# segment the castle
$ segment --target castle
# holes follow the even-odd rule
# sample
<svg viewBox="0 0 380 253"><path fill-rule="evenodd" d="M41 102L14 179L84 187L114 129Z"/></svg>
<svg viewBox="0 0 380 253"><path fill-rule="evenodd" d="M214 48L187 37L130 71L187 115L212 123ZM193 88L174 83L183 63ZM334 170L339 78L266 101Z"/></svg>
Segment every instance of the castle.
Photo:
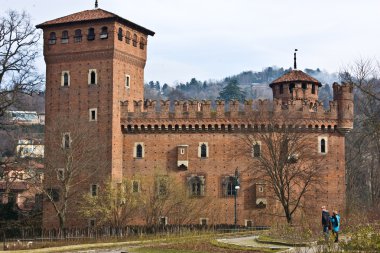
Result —
<svg viewBox="0 0 380 253"><path fill-rule="evenodd" d="M36 27L43 29L44 53L46 65L46 130L63 119L70 123L61 128L61 133L54 136L46 131L45 157L57 167L56 171L62 178L64 171L60 169L62 161L54 156L56 152L52 139L62 140L62 146L69 148L73 134L81 125L75 123L81 121L97 133L92 145L106 149L92 157L95 163L107 162L105 166L92 175L89 181L79 186L77 193L90 192L101 195L101 186L106 178L118 183L124 178L134 178L135 174L152 177L155 169L160 168L180 183L189 187L189 194L197 197L210 196L219 204L214 206L223 214L213 218L200 214L192 223L232 224L234 220L234 204L233 191L226 191L226 179L233 177L236 169L240 171L241 188L236 198L238 225L269 225L271 220L264 214L280 205L269 196L271 187L257 180L249 169L249 158L240 157L238 137L255 130L265 132L271 127L269 116L289 115L281 127L290 128L307 136L318 154L323 158L323 166L330 172L323 175L325 192L322 198L310 199L311 213L319 215L319 205L333 203L335 208L345 210L345 153L344 134L353 128L353 87L349 84L333 84L334 100L330 102L330 108L326 111L318 100L319 81L296 69L279 78L270 84L273 92L273 100L246 101L243 106L237 101L230 101L227 106L224 101L216 101L215 108L210 101L173 101L144 101L143 95L144 79L144 69L147 58L148 36L154 36L154 32L117 15L101 9L95 8L45 22ZM76 200L68 203L67 227L88 224L86 220L81 220L75 212ZM44 202L44 227L57 227L57 218L49 201ZM45 174L46 186L60 190L54 170ZM143 182L136 180L133 187L137 191L144 187ZM162 217L161 223L173 223L171 217ZM131 221L136 224L144 224L140 216Z"/></svg>

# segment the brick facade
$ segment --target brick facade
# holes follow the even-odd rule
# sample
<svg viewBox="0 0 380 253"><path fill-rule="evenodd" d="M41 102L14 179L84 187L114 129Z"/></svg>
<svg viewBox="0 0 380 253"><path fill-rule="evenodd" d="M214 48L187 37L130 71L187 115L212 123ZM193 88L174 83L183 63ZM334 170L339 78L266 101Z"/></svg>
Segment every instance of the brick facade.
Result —
<svg viewBox="0 0 380 253"><path fill-rule="evenodd" d="M326 198L315 197L315 201L306 201L305 206L309 205L319 212L318 205L330 203L334 203L334 208L343 210L345 205L345 179L344 134L352 128L353 110L352 86L347 84L334 84L334 101L331 101L329 110L325 111L321 103L317 101L319 82L300 71L295 70L271 84L274 94L273 104L269 100L259 101L247 101L241 110L237 101L231 101L227 112L223 101L217 101L214 108L209 101L175 101L171 109L170 101L147 101L143 104L144 70L147 54L147 37L154 33L114 14L98 9L74 14L38 25L44 32L44 53L46 64L46 129L63 118L81 121L97 131L97 137L94 144L107 148L105 152L94 158L100 161L107 161L107 166L91 178L91 182L84 185L77 191L78 195L90 189L90 184L101 184L107 177L118 183L123 177L130 178L137 176L150 178L156 169L170 175L182 184L186 184L188 179L192 175L200 176L204 182L204 194L215 198L215 217L199 216L213 223L233 223L233 197L223 194L223 180L233 175L237 167L241 173L241 188L237 197L238 224L245 225L249 220L255 225L269 225L274 219L267 215L271 210L279 209L280 205L270 197L270 187L254 177L251 167L250 158L241 154L241 137L253 130L266 131L269 123L268 112L280 116L285 113L289 116L284 124L309 136L310 142L317 151L320 137L326 137L328 151L323 160L328 172L325 176ZM44 206L44 227L58 226L51 206L47 201ZM86 221L77 219L75 201L70 203L67 226L87 225ZM47 135L45 149L46 157L52 156L54 149ZM96 121L88 121L90 108L96 108L97 116ZM76 42L74 37L76 29L81 29L82 37L81 42ZM62 31L69 31L68 43L62 43ZM91 70L96 70L96 84L90 84ZM136 158L136 147L140 143L143 154L141 158ZM90 28L94 28L95 40L86 39ZM142 217L135 217L131 223L140 224L144 223ZM107 27L107 38L99 38L103 27ZM63 75L65 71L69 74L70 82L65 85ZM202 143L207 149L207 156L202 158L201 151ZM55 44L51 40L52 31L56 34ZM75 131L75 125L64 131ZM259 206L260 202L266 202L265 208ZM294 91L290 92L289 85L293 85ZM138 41L132 41L135 33ZM198 217L192 222L199 223ZM126 31L130 33L130 41ZM127 77L130 83L126 84Z"/></svg>

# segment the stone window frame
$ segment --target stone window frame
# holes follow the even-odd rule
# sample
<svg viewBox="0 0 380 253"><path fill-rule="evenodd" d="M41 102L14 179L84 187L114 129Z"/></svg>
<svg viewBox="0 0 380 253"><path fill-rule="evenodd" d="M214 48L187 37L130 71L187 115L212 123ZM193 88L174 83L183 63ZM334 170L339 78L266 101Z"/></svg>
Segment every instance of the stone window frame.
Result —
<svg viewBox="0 0 380 253"><path fill-rule="evenodd" d="M70 132L64 132L62 135L62 148L65 149L69 149L71 148L71 144L72 140L71 139Z"/></svg>
<svg viewBox="0 0 380 253"><path fill-rule="evenodd" d="M258 186L258 192L262 193L266 190L264 190L264 187L265 186L262 185Z"/></svg>
<svg viewBox="0 0 380 253"><path fill-rule="evenodd" d="M234 176L232 175L227 175L222 178L222 183L223 197L234 197L236 192L236 190L234 188L235 183L234 180Z"/></svg>
<svg viewBox="0 0 380 253"><path fill-rule="evenodd" d="M187 178L188 190L189 196L192 197L201 197L205 196L205 178L204 176L196 175L192 175Z"/></svg>
<svg viewBox="0 0 380 253"><path fill-rule="evenodd" d="M252 147L251 154L253 158L260 158L262 153L262 145L261 141L253 141L252 143ZM259 148L258 153L257 155L257 150L254 149L258 146Z"/></svg>
<svg viewBox="0 0 380 253"><path fill-rule="evenodd" d="M134 193L139 193L141 191L141 187L140 182L139 180L132 180L131 187L131 192ZM135 191L135 184L137 184L137 191Z"/></svg>
<svg viewBox="0 0 380 253"><path fill-rule="evenodd" d="M97 69L89 69L88 74L88 85L97 85L98 83L98 78ZM95 74L94 81L93 83L92 80L93 82L92 77L92 73L93 73Z"/></svg>
<svg viewBox="0 0 380 253"><path fill-rule="evenodd" d="M208 142L199 142L198 149L198 156L199 158L204 159L209 158L209 147ZM206 153L204 157L202 150L203 151L202 149L205 144L206 149Z"/></svg>
<svg viewBox="0 0 380 253"><path fill-rule="evenodd" d="M66 70L64 71L62 71L61 74L61 87L69 87L70 85L70 71ZM65 79L65 75L67 75L67 83L64 81L66 81Z"/></svg>
<svg viewBox="0 0 380 253"><path fill-rule="evenodd" d="M125 77L125 87L128 89L130 89L131 79L130 75L126 74Z"/></svg>
<svg viewBox="0 0 380 253"><path fill-rule="evenodd" d="M144 155L145 151L144 142L135 142L134 144L133 153L133 157L136 159L143 159L145 157L145 153ZM140 146L141 144L142 149L141 152L141 156L137 156L138 154L137 149L139 144Z"/></svg>
<svg viewBox="0 0 380 253"><path fill-rule="evenodd" d="M89 111L89 121L92 122L96 122L98 119L97 112L97 108L90 108ZM94 112L94 116L93 114Z"/></svg>
<svg viewBox="0 0 380 253"><path fill-rule="evenodd" d="M159 221L158 221L160 225L165 225L163 226L168 225L168 217L166 216L160 216L159 219Z"/></svg>
<svg viewBox="0 0 380 253"><path fill-rule="evenodd" d="M90 195L93 197L95 197L99 195L99 185L97 184L91 184L90 187Z"/></svg>
<svg viewBox="0 0 380 253"><path fill-rule="evenodd" d="M244 222L245 227L252 227L253 227L253 220L251 219L245 219ZM251 223L251 225L249 226L248 225L248 223Z"/></svg>
<svg viewBox="0 0 380 253"><path fill-rule="evenodd" d="M318 136L318 153L324 155L326 155L328 152L328 137L326 136ZM324 144L325 150L325 152L322 152L322 140L326 141L325 142L325 146Z"/></svg>
<svg viewBox="0 0 380 253"><path fill-rule="evenodd" d="M203 217L199 218L199 222L201 223L198 223L202 226L206 226L209 225L209 218L201 218ZM202 222L205 221L205 223Z"/></svg>

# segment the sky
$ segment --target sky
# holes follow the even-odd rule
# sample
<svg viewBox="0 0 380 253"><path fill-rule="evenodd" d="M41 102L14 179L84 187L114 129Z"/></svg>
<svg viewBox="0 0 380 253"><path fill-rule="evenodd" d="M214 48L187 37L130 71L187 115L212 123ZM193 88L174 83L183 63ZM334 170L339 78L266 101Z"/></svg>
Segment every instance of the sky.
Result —
<svg viewBox="0 0 380 253"><path fill-rule="evenodd" d="M148 59L145 70L145 81L157 80L170 85L188 81L194 77L200 80L216 80L248 70L259 71L269 66L289 68L293 65L293 52L297 47L297 64L299 69L312 68L319 68L332 73L360 58L368 58L380 60L380 0L321 0L317 1L305 0L133 0L98 0L100 8L114 13L157 33L148 39ZM35 24L85 10L94 8L94 0L0 0L0 15L4 15L6 10L11 9L27 11ZM41 58L38 63L40 69L44 70L44 63Z"/></svg>

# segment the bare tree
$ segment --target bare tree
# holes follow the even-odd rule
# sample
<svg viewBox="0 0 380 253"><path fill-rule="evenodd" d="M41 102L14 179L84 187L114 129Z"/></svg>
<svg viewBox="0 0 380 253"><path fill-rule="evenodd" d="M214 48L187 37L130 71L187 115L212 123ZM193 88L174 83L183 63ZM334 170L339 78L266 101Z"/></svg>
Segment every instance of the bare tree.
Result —
<svg viewBox="0 0 380 253"><path fill-rule="evenodd" d="M139 196L138 192L133 192L133 181L125 179L120 183L116 184L110 180L108 180L104 183L102 188L97 196L93 196L89 193L85 194L81 203L80 212L82 216L88 219L93 218L97 219L96 225L100 226L103 225L110 225L114 227L121 227L127 225L131 218L133 218L138 210Z"/></svg>
<svg viewBox="0 0 380 253"><path fill-rule="evenodd" d="M40 36L36 29L31 23L30 18L25 12L19 13L15 11L8 11L7 15L3 17L0 17L0 117L4 114L5 110L15 102L18 93L24 93L30 94L39 89L43 81L42 76L37 71L35 62L38 56L40 51L38 43Z"/></svg>
<svg viewBox="0 0 380 253"><path fill-rule="evenodd" d="M314 145L310 143L308 135L293 129L287 127L282 124L286 121L277 121L273 119L269 128L265 130L252 132L243 137L246 144L247 150L246 154L251 158L252 164L252 169L260 180L262 180L270 187L274 194L276 200L280 201L283 211L283 216L285 216L288 223L292 223L294 214L301 205L303 198L315 187L319 186L319 179L323 169L319 165L319 159L315 150Z"/></svg>
<svg viewBox="0 0 380 253"><path fill-rule="evenodd" d="M89 180L93 178L98 171L106 169L109 165L106 160L101 158L105 153L105 147L96 145L98 136L97 129L93 127L87 122L83 122L79 120L70 120L62 117L60 121L53 123L45 130L46 134L45 140L46 150L44 186L43 190L47 198L53 207L59 222L59 228L64 229L69 208L73 209L77 206L76 201L80 197L84 190L90 188L86 185L90 185Z"/></svg>
<svg viewBox="0 0 380 253"><path fill-rule="evenodd" d="M349 81L354 82L357 88L355 94L355 110L354 129L347 137L346 154L347 152L347 197L350 208L356 205L366 205L370 207L379 208L378 204L380 199L380 78L380 66L378 61L369 59L359 59L352 64L344 68L340 74L342 81Z"/></svg>

